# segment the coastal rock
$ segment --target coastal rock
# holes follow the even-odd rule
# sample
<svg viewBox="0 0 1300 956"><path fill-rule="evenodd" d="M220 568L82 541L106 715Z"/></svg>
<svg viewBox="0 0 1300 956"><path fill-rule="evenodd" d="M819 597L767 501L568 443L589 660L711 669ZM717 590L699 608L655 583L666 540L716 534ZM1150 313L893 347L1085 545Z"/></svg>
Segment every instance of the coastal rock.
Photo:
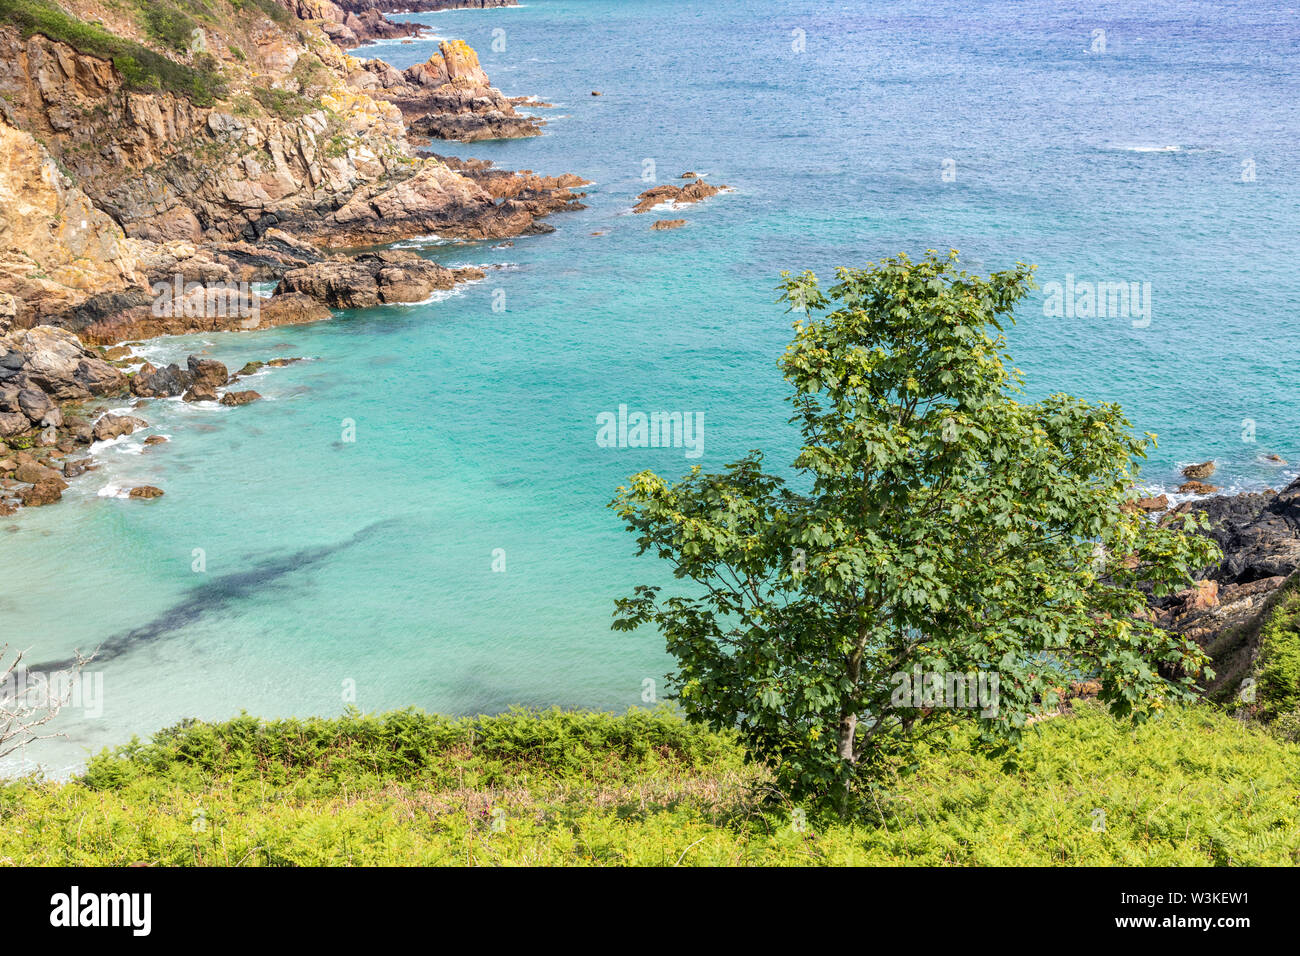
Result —
<svg viewBox="0 0 1300 956"><path fill-rule="evenodd" d="M334 308L346 309L370 307L383 304L419 302L428 298L435 290L450 290L457 282L473 277L482 278L482 271L454 271L425 259L412 252L400 249L361 255L349 260L329 261L287 273L277 287L273 299L283 294L301 293Z"/></svg>
<svg viewBox="0 0 1300 956"><path fill-rule="evenodd" d="M1211 528L1209 533L1225 554L1221 563L1204 575L1224 583L1246 583L1259 579L1288 576L1300 566L1300 478L1279 493L1254 493L1231 496L1217 496L1179 506L1163 520L1172 521L1189 512L1206 512Z"/></svg>
<svg viewBox="0 0 1300 956"><path fill-rule="evenodd" d="M188 389L182 396L183 401L190 403L202 401L218 401L219 397L215 389L205 384L196 384Z"/></svg>
<svg viewBox="0 0 1300 956"><path fill-rule="evenodd" d="M1138 511L1153 512L1166 510L1169 506L1168 495L1161 494L1155 497L1138 497L1124 506L1125 511Z"/></svg>
<svg viewBox="0 0 1300 956"><path fill-rule="evenodd" d="M223 363L210 359L205 359L196 355L192 355L187 358L188 371L192 377L193 387L206 387L210 389L215 389L225 385L229 378L228 368Z"/></svg>
<svg viewBox="0 0 1300 956"><path fill-rule="evenodd" d="M228 406L242 406L263 398L258 392L251 390L243 390L245 391L226 392L221 399L221 404Z"/></svg>
<svg viewBox="0 0 1300 956"><path fill-rule="evenodd" d="M0 438L6 438L21 435L32 427L29 419L20 412L0 412Z"/></svg>
<svg viewBox="0 0 1300 956"><path fill-rule="evenodd" d="M491 85L480 65L476 51L460 40L445 41L428 61L399 72L383 61L371 60L362 65L362 70L348 77L352 85L397 106L414 136L463 142L536 136L541 134L542 120L517 113L511 101Z"/></svg>
<svg viewBox="0 0 1300 956"><path fill-rule="evenodd" d="M1180 485L1177 491L1181 494L1190 494L1207 495L1220 490L1217 486L1210 485L1202 482L1193 480Z"/></svg>
<svg viewBox="0 0 1300 956"><path fill-rule="evenodd" d="M657 220L652 224L651 229L656 231L663 230L668 230L680 228L686 224L687 220L683 219L671 219L669 220Z"/></svg>
<svg viewBox="0 0 1300 956"><path fill-rule="evenodd" d="M1205 512L1210 524L1207 534L1219 545L1224 555L1219 563L1198 573L1197 591L1153 602L1159 624L1196 641L1210 657L1216 676L1206 684L1207 695L1224 701L1234 696L1243 679L1249 675L1257 652L1260 628L1284 582L1300 572L1300 479L1280 492L1249 493L1232 496L1216 496L1180 505L1160 520L1175 527L1188 512Z"/></svg>
<svg viewBox="0 0 1300 956"><path fill-rule="evenodd" d="M696 203L719 193L728 188L726 185L714 186L697 177L682 187L669 183L653 187L639 194L638 201L633 208L633 213L645 213L666 202L675 205Z"/></svg>
<svg viewBox="0 0 1300 956"><path fill-rule="evenodd" d="M137 429L147 427L148 423L142 419L133 416L117 415L110 413L106 413L95 423L93 433L95 440L99 441L108 440L133 433Z"/></svg>
<svg viewBox="0 0 1300 956"><path fill-rule="evenodd" d="M193 374L187 369L181 369L175 362L162 368L157 368L146 362L131 381L131 392L135 395L145 397L165 397L181 395L193 385Z"/></svg>
<svg viewBox="0 0 1300 956"><path fill-rule="evenodd" d="M1217 464L1212 460L1198 464L1190 465L1182 469L1183 476L1192 480L1202 480L1211 476L1214 472Z"/></svg>
<svg viewBox="0 0 1300 956"><path fill-rule="evenodd" d="M41 481L19 492L23 505L27 507L36 507L55 503L61 499L63 490L67 489L67 484L59 479L53 478Z"/></svg>
<svg viewBox="0 0 1300 956"><path fill-rule="evenodd" d="M129 492L128 497L132 499L152 499L162 497L165 493L160 489L155 486L145 485L132 488Z"/></svg>
<svg viewBox="0 0 1300 956"><path fill-rule="evenodd" d="M20 482L34 484L59 477L59 473L53 469L34 461L26 461L19 464L15 470L13 477Z"/></svg>
<svg viewBox="0 0 1300 956"><path fill-rule="evenodd" d="M57 403L119 393L125 389L126 378L121 371L85 347L74 334L64 329L38 325L34 328L14 331L0 339L0 384L7 382L22 382L24 386L38 388Z"/></svg>

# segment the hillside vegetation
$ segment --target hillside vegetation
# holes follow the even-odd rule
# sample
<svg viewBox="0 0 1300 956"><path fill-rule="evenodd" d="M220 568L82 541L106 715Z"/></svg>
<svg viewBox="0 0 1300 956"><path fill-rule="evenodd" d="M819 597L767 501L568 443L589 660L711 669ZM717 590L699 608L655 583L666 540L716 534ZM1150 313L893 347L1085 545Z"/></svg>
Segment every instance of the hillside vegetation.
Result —
<svg viewBox="0 0 1300 956"><path fill-rule="evenodd" d="M859 864L1014 865L1293 865L1300 862L1300 748L1203 706L1174 709L1140 728L1115 719L1094 704L1076 704L1076 712L1036 723L1015 768L965 752L966 740L924 752L914 773L893 772L875 789L869 818L850 824L805 814L775 793L765 770L745 764L732 738L689 725L667 710L614 715L553 710L456 720L406 710L385 715L268 722L245 716L220 724L187 723L94 758L83 775L67 783L20 781L0 787L0 863L122 865L693 865Z"/></svg>

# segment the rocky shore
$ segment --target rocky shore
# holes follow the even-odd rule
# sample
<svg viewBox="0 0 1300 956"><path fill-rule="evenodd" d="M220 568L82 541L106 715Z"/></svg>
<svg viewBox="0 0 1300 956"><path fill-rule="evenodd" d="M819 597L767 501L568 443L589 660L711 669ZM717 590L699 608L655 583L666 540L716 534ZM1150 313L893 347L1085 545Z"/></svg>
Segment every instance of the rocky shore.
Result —
<svg viewBox="0 0 1300 956"><path fill-rule="evenodd" d="M1240 698L1244 681L1254 673L1258 658L1261 628L1284 591L1300 582L1300 478L1281 489L1200 498L1169 508L1167 496L1147 500L1159 506L1147 508L1160 523L1181 528L1187 515L1204 512L1209 522L1209 530L1196 530L1211 537L1223 552L1219 564L1195 572L1196 585L1174 596L1151 600L1151 616L1161 627L1194 639L1213 661L1214 677L1206 683L1205 692L1212 698L1226 703ZM1214 472L1213 461L1185 469L1185 478L1197 473L1202 480Z"/></svg>
<svg viewBox="0 0 1300 956"><path fill-rule="evenodd" d="M59 500L64 481L93 467L79 452L118 429L143 427L135 421L104 421L92 408L112 398L182 396L187 400L247 404L257 393L233 391L225 368L195 356L187 367L133 367L127 350L104 348L163 335L256 329L326 320L334 309L417 302L485 274L479 268L446 269L409 250L346 251L414 239L498 240L553 231L542 218L581 206L583 179L495 169L490 163L421 153L414 147L435 138L465 141L540 134L540 122L518 114L513 101L491 86L472 47L446 42L428 62L400 71L379 60L359 60L343 51L371 39L416 36L423 27L390 21L385 12L512 5L508 2L262 0L257 4L216 0L201 25L176 8L181 34L161 37L142 0L107 9L95 0L30 0L0 19L0 512ZM273 284L269 298L253 292L252 283Z"/></svg>

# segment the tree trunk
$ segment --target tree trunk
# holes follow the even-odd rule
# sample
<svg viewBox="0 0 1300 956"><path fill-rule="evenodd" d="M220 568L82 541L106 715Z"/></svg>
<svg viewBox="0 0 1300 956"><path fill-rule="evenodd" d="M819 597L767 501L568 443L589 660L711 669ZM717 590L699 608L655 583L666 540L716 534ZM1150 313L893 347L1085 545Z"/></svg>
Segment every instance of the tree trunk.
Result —
<svg viewBox="0 0 1300 956"><path fill-rule="evenodd" d="M857 721L857 714L847 714L841 716L839 725L838 746L838 756L853 763L856 759L854 751L854 740Z"/></svg>

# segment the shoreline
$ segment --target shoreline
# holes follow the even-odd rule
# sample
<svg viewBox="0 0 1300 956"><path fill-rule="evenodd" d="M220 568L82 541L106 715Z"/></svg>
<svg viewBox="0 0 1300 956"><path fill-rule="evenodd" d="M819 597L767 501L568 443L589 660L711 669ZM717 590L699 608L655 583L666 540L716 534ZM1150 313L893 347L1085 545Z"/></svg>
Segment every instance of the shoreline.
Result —
<svg viewBox="0 0 1300 956"><path fill-rule="evenodd" d="M351 45L327 27L331 17L351 22L362 7L390 25L374 0L342 4L301 0L297 7L339 47L322 103L335 102L363 115L361 140L340 159L355 176L343 185L328 211L298 202L279 214L261 214L237 236L209 227L201 237L173 238L188 228L176 211L124 231L67 175L47 198L60 218L71 205L108 260L111 274L86 296L64 287L51 296L42 275L0 295L0 515L58 502L69 482L98 467L91 456L101 435L117 436L150 427L135 415L114 417L111 410L161 397L244 405L262 396L235 388L240 376L198 355L159 370L135 350L160 337L223 331L248 331L329 320L336 310L432 303L465 283L481 281L495 264L446 268L421 255L420 241L495 243L556 230L544 220L553 213L583 208L585 178L572 174L545 176L496 168L491 161L438 155L426 147L436 138L448 142L540 135L544 121L516 113L514 103L546 107L538 95L506 97L490 85L473 49L460 40L443 41L427 62L399 71L376 57L362 60L342 52ZM239 147L287 131L281 117L251 122L213 107L200 125L202 134ZM0 131L47 165L59 162L49 146L24 134L8 96L0 104ZM233 183L225 191L260 208L267 189ZM373 133L393 155L381 169L366 169ZM316 142L324 121L307 112L292 126ZM61 44L38 33L27 40L27 66L32 69L33 52ZM308 187L327 174L309 163L299 180ZM103 72L112 66L74 50L72 56ZM11 29L0 23L0 46L17 47ZM244 159L243 172L265 174L256 159ZM427 0L428 9L452 9L466 4ZM402 35L422 34L426 27L412 23ZM213 290L230 297L212 305ZM467 4L490 9L514 3ZM255 285L272 287L269 296L254 290ZM159 309L159 295L174 299Z"/></svg>

